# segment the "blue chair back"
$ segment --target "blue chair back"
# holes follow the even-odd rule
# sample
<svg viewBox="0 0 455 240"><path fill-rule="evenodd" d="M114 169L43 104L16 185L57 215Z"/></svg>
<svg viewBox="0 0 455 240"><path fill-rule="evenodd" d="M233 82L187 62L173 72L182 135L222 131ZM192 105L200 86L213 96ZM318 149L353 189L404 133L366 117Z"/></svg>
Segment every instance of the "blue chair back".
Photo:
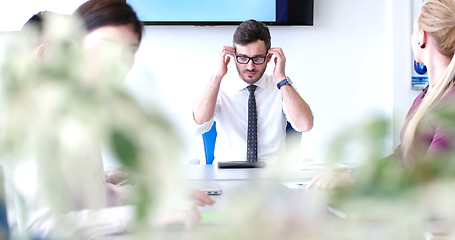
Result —
<svg viewBox="0 0 455 240"><path fill-rule="evenodd" d="M9 239L10 235L10 233L7 216L7 212L5 200L4 180L4 176L3 167L0 166L0 239Z"/></svg>
<svg viewBox="0 0 455 240"><path fill-rule="evenodd" d="M212 126L210 130L209 131L202 134L203 141L205 154L206 162L206 164L212 164L214 160L214 154L216 139L217 135L216 126L216 122L214 121Z"/></svg>
<svg viewBox="0 0 455 240"><path fill-rule="evenodd" d="M289 122L287 122L286 131L286 139L285 139L287 147L288 146L292 146L290 145L294 142L292 141L300 141L300 140L302 133L295 130Z"/></svg>
<svg viewBox="0 0 455 240"><path fill-rule="evenodd" d="M5 205L4 199L1 199L0 202L0 239L9 239L10 232L9 229L8 221L7 216L6 203Z"/></svg>

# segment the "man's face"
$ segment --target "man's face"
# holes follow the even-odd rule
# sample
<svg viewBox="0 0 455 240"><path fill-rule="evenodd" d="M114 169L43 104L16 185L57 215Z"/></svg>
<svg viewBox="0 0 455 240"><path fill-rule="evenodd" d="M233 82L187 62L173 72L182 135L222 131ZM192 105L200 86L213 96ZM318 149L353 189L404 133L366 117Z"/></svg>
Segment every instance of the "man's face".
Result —
<svg viewBox="0 0 455 240"><path fill-rule="evenodd" d="M245 45L234 44L236 59L235 58L236 67L240 77L248 84L253 84L257 82L263 75L266 69L267 64L270 60L270 55L267 55L268 51L263 40L259 40ZM238 62L237 60L238 56L240 58L244 57L251 58L261 58L265 57L264 63L260 64L254 64L252 59L249 59L248 63L244 64Z"/></svg>
<svg viewBox="0 0 455 240"><path fill-rule="evenodd" d="M131 68L133 64L135 53L137 52L139 44L139 36L134 31L133 25L129 24L123 25L111 25L100 27L91 31L91 32L87 34L84 40L84 48L89 66L89 71L93 71L93 74L99 73L103 73L104 68L107 68L115 66L121 76L118 75L119 79L123 79Z"/></svg>

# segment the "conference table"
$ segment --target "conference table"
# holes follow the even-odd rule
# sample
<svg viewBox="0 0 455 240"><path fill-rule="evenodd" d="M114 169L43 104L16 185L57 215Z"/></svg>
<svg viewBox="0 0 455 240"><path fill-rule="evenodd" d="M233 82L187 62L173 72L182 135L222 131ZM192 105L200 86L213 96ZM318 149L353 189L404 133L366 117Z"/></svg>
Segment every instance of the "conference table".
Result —
<svg viewBox="0 0 455 240"><path fill-rule="evenodd" d="M306 185L321 169L302 169L285 166L274 165L263 168L219 168L215 165L185 165L183 177L186 181L216 181L222 188L222 194L212 196L217 202L212 206L199 207L202 219L198 227L190 233L188 239L288 239L305 237L309 239L314 238L320 239L323 233L327 233L327 227L333 226L343 221L343 216L328 210L327 201L327 192L320 190L307 190Z"/></svg>
<svg viewBox="0 0 455 240"><path fill-rule="evenodd" d="M189 164L183 166L184 174L183 178L187 180L208 180L231 181L240 180L244 181L253 180L272 180L277 177L277 175L281 173L286 174L286 178L290 180L310 180L317 172L306 169L299 170L290 168L291 167L278 169L277 170L271 169L275 166L272 166L264 168L218 168L216 164L200 165L195 164L193 165Z"/></svg>
<svg viewBox="0 0 455 240"><path fill-rule="evenodd" d="M219 168L215 165L185 165L183 178L187 181L215 181L222 187L222 193L213 197L217 202L212 206L200 207L202 218L200 225L190 233L188 239L350 239L407 239L421 239L432 240L453 239L440 228L446 223L431 221L407 229L410 225L399 226L394 218L391 222L389 218L369 218L368 214L355 216L349 212L342 211L333 205L329 196L330 191L320 190L306 190L306 184L323 169L302 168L275 166L269 166L265 168L245 168L223 169ZM356 214L373 210L378 206L371 205L357 211Z"/></svg>
<svg viewBox="0 0 455 240"><path fill-rule="evenodd" d="M310 169L304 169L275 166L263 168L246 168L224 169L219 168L215 165L184 165L182 177L186 182L201 181L216 181L222 188L222 194L212 196L217 202L211 206L199 207L202 218L201 223L193 230L171 229L165 229L153 232L153 239L183 239L187 240L198 239L233 239L237 240L264 239L422 239L431 240L454 239L438 230L441 224L421 226L415 228L407 229L408 225L401 225L387 219L351 217L345 212L333 207L329 197L330 191L305 189L305 184L318 172ZM356 212L368 211L377 208L372 205ZM141 238L126 238L115 239L139 239Z"/></svg>
<svg viewBox="0 0 455 240"><path fill-rule="evenodd" d="M297 191L308 192L305 188L307 183L319 172L308 169L300 170L285 168L274 168L274 166L263 168L219 168L215 165L186 165L182 168L184 169L183 179L189 182L198 181L215 181L220 185L222 192L220 195L211 195L218 202L212 206L204 207L200 209L202 212L217 211L222 211L226 209L226 206L232 198L239 197L240 194L254 194L259 187L265 188L269 187L280 188L292 188Z"/></svg>
<svg viewBox="0 0 455 240"><path fill-rule="evenodd" d="M151 231L147 237L151 239L208 239L249 239L286 239L278 236L282 234L288 235L292 231L307 231L310 226L328 216L332 218L328 212L322 196L323 191L310 191L305 189L303 184L309 181L314 176L315 172L304 170L295 170L286 166L268 166L264 168L242 168L222 169L215 165L195 165L190 164L182 166L182 181L188 183L198 181L214 181L219 184L222 190L221 194L212 196L216 202L211 206L198 207L202 218L198 226L191 230L184 230L180 227L159 229ZM109 236L109 239L124 240L141 239L141 235L126 234L115 236Z"/></svg>

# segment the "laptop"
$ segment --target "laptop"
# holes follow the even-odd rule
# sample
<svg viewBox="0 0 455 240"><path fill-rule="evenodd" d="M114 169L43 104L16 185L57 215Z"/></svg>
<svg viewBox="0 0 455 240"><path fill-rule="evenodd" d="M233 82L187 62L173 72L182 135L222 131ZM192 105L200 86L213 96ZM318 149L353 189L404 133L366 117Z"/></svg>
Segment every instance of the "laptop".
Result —
<svg viewBox="0 0 455 240"><path fill-rule="evenodd" d="M266 163L263 161L221 161L223 162L218 162L218 167L221 168L262 168L266 167Z"/></svg>
<svg viewBox="0 0 455 240"><path fill-rule="evenodd" d="M220 195L222 192L221 186L216 182L218 181L210 180L192 180L188 181L188 186L191 188L200 190L209 195Z"/></svg>

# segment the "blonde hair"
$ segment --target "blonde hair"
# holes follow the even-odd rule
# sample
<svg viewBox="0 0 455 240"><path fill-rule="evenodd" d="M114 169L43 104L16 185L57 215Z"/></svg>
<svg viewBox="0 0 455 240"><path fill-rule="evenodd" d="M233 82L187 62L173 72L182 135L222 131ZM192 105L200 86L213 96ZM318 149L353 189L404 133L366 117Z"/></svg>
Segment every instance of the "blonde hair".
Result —
<svg viewBox="0 0 455 240"><path fill-rule="evenodd" d="M447 92L454 84L455 68L455 61L454 57L455 47L455 0L429 0L421 7L421 13L418 18L417 21L419 28L433 37L440 53L448 57L452 58L447 68L446 69L433 84L417 109L408 124L402 144L404 148L403 151L403 155L405 162L410 160L412 150L415 145L415 137L419 122Z"/></svg>

